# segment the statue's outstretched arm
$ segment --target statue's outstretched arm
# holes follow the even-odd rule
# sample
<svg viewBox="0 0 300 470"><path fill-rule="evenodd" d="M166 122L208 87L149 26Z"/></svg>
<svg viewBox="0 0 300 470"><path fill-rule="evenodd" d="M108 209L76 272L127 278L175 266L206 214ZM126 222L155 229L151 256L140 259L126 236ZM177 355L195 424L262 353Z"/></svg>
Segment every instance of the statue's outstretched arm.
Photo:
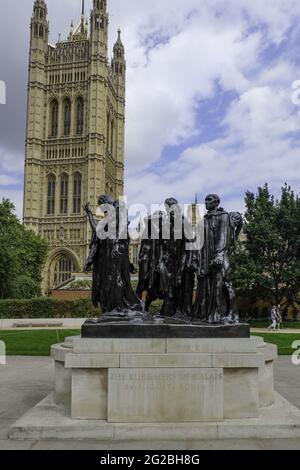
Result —
<svg viewBox="0 0 300 470"><path fill-rule="evenodd" d="M89 220L89 222L94 233L96 233L97 225L97 224L94 218L91 208L90 203L87 203L83 208L87 215Z"/></svg>

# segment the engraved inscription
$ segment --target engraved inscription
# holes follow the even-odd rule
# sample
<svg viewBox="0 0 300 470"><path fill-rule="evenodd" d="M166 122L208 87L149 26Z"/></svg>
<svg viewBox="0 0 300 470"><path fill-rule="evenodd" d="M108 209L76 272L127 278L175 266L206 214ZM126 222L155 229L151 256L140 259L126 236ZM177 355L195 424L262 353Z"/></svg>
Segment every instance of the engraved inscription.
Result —
<svg viewBox="0 0 300 470"><path fill-rule="evenodd" d="M223 370L219 368L169 368L165 369L151 368L129 368L125 369L110 369L108 393L109 397L109 405L108 422L185 422L218 421L223 420Z"/></svg>
<svg viewBox="0 0 300 470"><path fill-rule="evenodd" d="M216 370L207 370L204 372L188 372L181 370L175 372L166 372L162 371L154 372L112 372L110 378L112 383L120 380L125 390L141 390L145 389L150 390L172 389L175 385L177 389L189 391L199 391L203 388L203 384L208 382L211 384L218 381L223 381L223 372Z"/></svg>

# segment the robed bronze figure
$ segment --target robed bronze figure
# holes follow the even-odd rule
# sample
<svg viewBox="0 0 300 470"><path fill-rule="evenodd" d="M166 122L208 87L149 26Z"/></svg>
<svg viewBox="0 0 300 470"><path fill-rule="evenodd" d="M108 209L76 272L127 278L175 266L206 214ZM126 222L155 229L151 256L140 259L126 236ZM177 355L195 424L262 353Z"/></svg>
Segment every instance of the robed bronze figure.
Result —
<svg viewBox="0 0 300 470"><path fill-rule="evenodd" d="M104 214L104 218L97 224L93 215L89 203L84 207L89 219L92 230L92 238L90 246L90 251L86 266L86 270L93 269L93 276L92 299L95 307L100 307L105 315L125 317L132 313L143 312L144 308L143 302L139 299L133 290L131 283L131 267L129 259L129 242L127 216L125 223L120 224L120 204L109 197L104 195L99 197L99 204L103 210Z"/></svg>
<svg viewBox="0 0 300 470"><path fill-rule="evenodd" d="M228 213L220 207L220 199L218 195L212 194L207 196L205 201L207 212L204 222L204 241L201 253L198 277L198 286L195 305L193 311L193 320L208 322L209 324L230 323L238 323L239 321L231 275L230 254L235 245L235 242L242 228L242 216L238 213Z"/></svg>

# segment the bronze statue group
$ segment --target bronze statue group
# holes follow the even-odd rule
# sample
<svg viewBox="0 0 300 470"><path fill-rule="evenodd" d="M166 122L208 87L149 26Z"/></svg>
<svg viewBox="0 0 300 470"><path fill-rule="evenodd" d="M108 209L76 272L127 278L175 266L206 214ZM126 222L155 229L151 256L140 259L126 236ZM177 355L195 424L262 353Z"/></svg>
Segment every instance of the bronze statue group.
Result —
<svg viewBox="0 0 300 470"><path fill-rule="evenodd" d="M132 288L131 275L134 271L129 259L129 239L127 215L125 225L120 223L121 206L119 201L114 201L108 196L100 196L99 203L105 215L100 223L96 223L89 204L84 208L88 216L92 230L92 237L89 256L84 271L93 271L92 299L94 306L101 307L105 318L124 319L146 318L152 303L158 299L162 301L161 312L154 317L158 320L215 324L235 324L239 321L231 275L230 257L243 226L243 220L240 213L229 213L220 207L220 199L218 195L212 194L207 196L205 202L207 213L196 228L184 217L177 200L173 198L165 200L166 212L156 212L146 218L139 257L139 277L136 292ZM110 232L112 225L114 230Z"/></svg>

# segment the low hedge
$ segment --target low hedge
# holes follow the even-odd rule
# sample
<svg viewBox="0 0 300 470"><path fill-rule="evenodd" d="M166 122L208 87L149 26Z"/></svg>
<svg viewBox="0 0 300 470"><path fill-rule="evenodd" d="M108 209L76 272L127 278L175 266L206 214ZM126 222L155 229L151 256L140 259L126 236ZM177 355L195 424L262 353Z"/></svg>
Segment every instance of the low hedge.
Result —
<svg viewBox="0 0 300 470"><path fill-rule="evenodd" d="M100 309L95 309L89 299L83 299L71 301L62 301L46 297L44 298L37 298L29 300L0 300L0 319L14 319L59 318L85 318L98 317L100 313Z"/></svg>
<svg viewBox="0 0 300 470"><path fill-rule="evenodd" d="M101 308L96 309L92 304L90 299L83 299L71 301L56 300L50 297L45 297L28 300L0 300L0 319L39 319L80 318L98 318L101 314ZM162 301L157 300L151 306L150 311L153 313L159 313L162 306Z"/></svg>

